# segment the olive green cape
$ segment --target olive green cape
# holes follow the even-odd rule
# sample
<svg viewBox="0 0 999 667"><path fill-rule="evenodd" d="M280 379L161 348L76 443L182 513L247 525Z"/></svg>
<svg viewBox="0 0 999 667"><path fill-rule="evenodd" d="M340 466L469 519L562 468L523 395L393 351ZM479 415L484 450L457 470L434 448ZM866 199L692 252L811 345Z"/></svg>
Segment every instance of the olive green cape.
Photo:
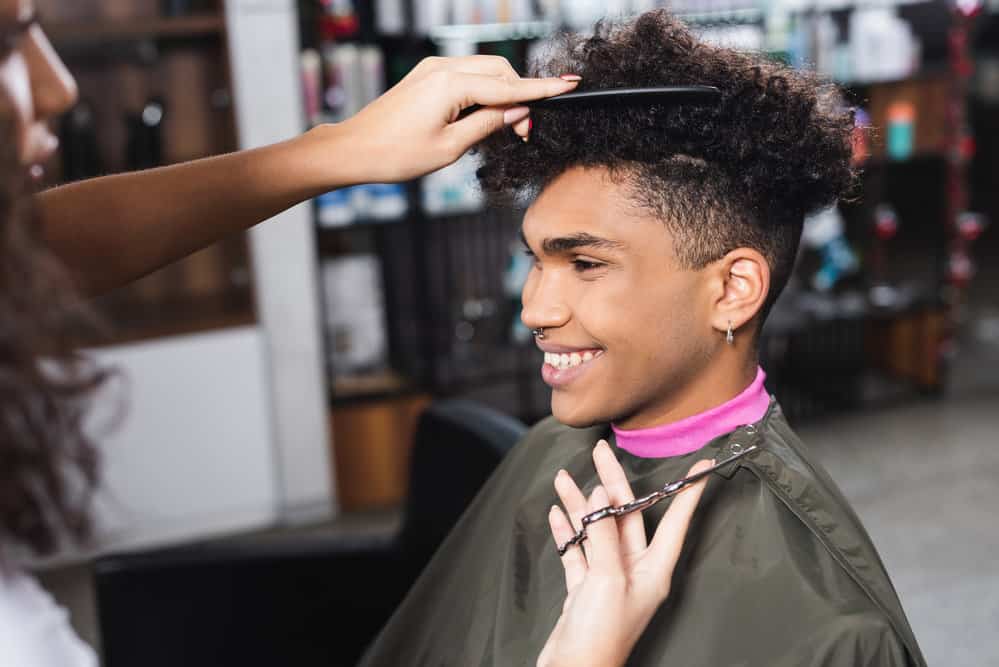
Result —
<svg viewBox="0 0 999 667"><path fill-rule="evenodd" d="M539 423L505 459L453 530L366 655L362 665L504 666L533 665L560 613L565 597L564 573L547 525L548 510L557 501L552 484L557 470L565 467L588 495L597 482L590 452L599 438L607 437L639 496L682 476L695 461L704 458L722 459L740 447L757 445L761 450L712 475L693 520L673 579L671 594L647 628L627 664L670 666L844 667L925 664L894 589L864 528L827 473L812 459L774 402L761 422L718 438L693 454L665 459L640 459L616 447L608 425L574 430L549 418ZM666 500L644 514L649 535L668 505Z"/></svg>

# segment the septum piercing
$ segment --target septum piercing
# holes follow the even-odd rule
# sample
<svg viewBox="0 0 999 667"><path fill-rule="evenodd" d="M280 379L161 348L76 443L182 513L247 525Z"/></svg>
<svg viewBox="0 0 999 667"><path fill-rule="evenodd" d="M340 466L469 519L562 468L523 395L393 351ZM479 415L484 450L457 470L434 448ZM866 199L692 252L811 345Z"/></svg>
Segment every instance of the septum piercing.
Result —
<svg viewBox="0 0 999 667"><path fill-rule="evenodd" d="M545 340L544 328L536 328L532 330L532 334L539 340Z"/></svg>

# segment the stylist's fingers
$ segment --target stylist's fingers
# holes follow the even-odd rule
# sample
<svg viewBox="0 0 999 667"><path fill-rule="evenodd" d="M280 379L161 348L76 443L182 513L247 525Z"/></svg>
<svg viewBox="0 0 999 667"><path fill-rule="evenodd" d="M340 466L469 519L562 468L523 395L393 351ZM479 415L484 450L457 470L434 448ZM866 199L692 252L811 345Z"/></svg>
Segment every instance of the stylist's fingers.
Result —
<svg viewBox="0 0 999 667"><path fill-rule="evenodd" d="M653 571L659 573L668 586L675 565L679 558L690 522L707 482L706 478L677 494L660 522L649 548L649 556ZM688 477L712 466L714 462L703 460L696 463L688 473Z"/></svg>
<svg viewBox="0 0 999 667"><path fill-rule="evenodd" d="M579 79L574 77L564 78L559 77L547 78L520 78L500 77L459 72L450 72L441 77L446 79L462 108L476 104L486 106L498 106L505 107L533 100L555 96L568 92L576 87Z"/></svg>
<svg viewBox="0 0 999 667"><path fill-rule="evenodd" d="M532 128L530 116L522 120L515 123L512 126L516 134L526 141L529 139L531 127Z"/></svg>
<svg viewBox="0 0 999 667"><path fill-rule="evenodd" d="M582 549L577 546L569 548L561 558L565 573L567 591L571 591L584 579L587 569L587 564ZM575 532L569 520L559 506L553 506L549 514L549 522L553 537L557 548L565 544L573 537Z"/></svg>
<svg viewBox="0 0 999 667"><path fill-rule="evenodd" d="M620 506L634 500L634 495L624 472L606 440L600 440L594 449L593 456L595 467L601 482L607 491L611 505ZM641 513L633 512L618 519L622 547L627 554L637 554L647 547L645 528Z"/></svg>
<svg viewBox="0 0 999 667"><path fill-rule="evenodd" d="M615 517L608 517L589 524L587 528L589 547L587 553L588 567L607 576L615 577L623 575L624 570L621 555L617 524ZM594 512L606 507L611 503L606 489L601 486L597 486L592 493L588 502L588 512Z"/></svg>
<svg viewBox="0 0 999 667"><path fill-rule="evenodd" d="M563 505L570 520L573 530L577 531L581 529L583 516L587 515L587 500L570 475L564 470L560 470L555 479L554 483L556 492ZM583 545L584 554L588 556L588 546L584 540Z"/></svg>
<svg viewBox="0 0 999 667"><path fill-rule="evenodd" d="M451 71L511 78L519 78L519 75L507 59L501 56L493 55L471 55L446 57L433 56L423 59L413 71L418 75L438 71Z"/></svg>
<svg viewBox="0 0 999 667"><path fill-rule="evenodd" d="M568 74L557 77L533 78L522 78L513 71L487 72L471 72L454 65L428 74L428 78L435 77L443 83L458 100L463 108L476 104L486 106L508 106L563 94L575 89L581 79L580 76Z"/></svg>
<svg viewBox="0 0 999 667"><path fill-rule="evenodd" d="M448 89L460 97L453 100L452 112L455 118L460 110L477 104L484 107L462 119L449 123L445 129L450 141L462 151L466 150L503 126L523 121L529 114L528 108L517 103L565 93L575 88L576 82L559 79L507 79L482 75L458 73L449 73L448 78L453 79Z"/></svg>

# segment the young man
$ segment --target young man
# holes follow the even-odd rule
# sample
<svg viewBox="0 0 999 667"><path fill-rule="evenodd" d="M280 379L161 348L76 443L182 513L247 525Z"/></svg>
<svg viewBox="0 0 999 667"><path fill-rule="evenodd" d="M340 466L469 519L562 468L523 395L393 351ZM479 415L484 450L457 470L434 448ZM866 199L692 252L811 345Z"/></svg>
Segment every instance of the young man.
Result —
<svg viewBox="0 0 999 667"><path fill-rule="evenodd" d="M694 518L665 604L655 614L632 653L629 664L694 666L919 665L925 664L881 561L859 521L826 473L810 457L765 391L755 349L760 327L791 272L805 213L835 201L850 185L850 117L814 79L764 60L701 44L672 16L656 11L622 26L602 27L589 39L567 37L543 69L582 74L581 90L630 86L707 84L721 89L721 101L710 105L602 106L536 111L528 144L509 133L485 143L482 181L487 190L534 197L523 223L523 238L536 264L523 290L523 321L534 330L546 359L541 373L552 388L552 418L538 424L498 470L440 550L369 653L365 665L522 665L534 662L561 611L565 595L563 568L546 527L554 496L550 480L577 528L597 479L593 459L616 456L637 496L680 478L697 459L721 459L755 445L759 450L711 477ZM629 501L630 489L603 480L613 504ZM646 525L656 526L666 503L645 512ZM594 619L594 633L618 618ZM580 558L582 547L571 547L565 558ZM562 514L551 511L553 531Z"/></svg>

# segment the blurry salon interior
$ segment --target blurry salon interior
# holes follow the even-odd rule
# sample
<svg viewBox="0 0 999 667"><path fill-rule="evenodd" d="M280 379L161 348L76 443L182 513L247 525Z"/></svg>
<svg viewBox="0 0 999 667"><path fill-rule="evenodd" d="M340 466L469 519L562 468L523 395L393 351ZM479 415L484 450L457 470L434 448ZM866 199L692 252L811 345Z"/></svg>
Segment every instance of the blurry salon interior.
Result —
<svg viewBox="0 0 999 667"><path fill-rule="evenodd" d="M550 414L550 391L540 372L543 356L520 316L522 286L531 266L518 238L524 210L490 206L477 186L474 150L443 170L407 182L353 186L325 194L100 298L96 305L108 326L87 352L119 370L128 398L91 416L99 430L102 485L93 500L96 530L89 545L36 560L30 567L104 665L354 665L489 475L530 427ZM999 666L999 529L999 136L999 3L995 0L676 0L669 5L702 39L738 50L761 51L837 83L856 110L859 194L807 218L794 275L763 328L758 345L768 391L852 504L880 552L929 665ZM664 4L648 0L37 0L44 28L80 86L79 103L57 123L62 151L48 173L49 185L170 164L270 143L354 115L428 56L500 55L522 73L556 31L587 32L600 18L630 16Z"/></svg>

